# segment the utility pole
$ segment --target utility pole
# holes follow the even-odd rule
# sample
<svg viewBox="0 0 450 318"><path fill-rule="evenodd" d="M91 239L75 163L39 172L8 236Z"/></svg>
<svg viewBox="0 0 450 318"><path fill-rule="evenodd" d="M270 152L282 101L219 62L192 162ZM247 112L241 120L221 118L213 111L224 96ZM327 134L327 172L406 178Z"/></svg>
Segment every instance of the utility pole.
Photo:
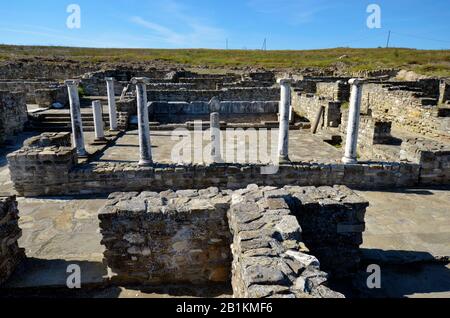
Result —
<svg viewBox="0 0 450 318"><path fill-rule="evenodd" d="M229 47L228 44L228 37L226 40L226 49L227 51Z"/></svg>
<svg viewBox="0 0 450 318"><path fill-rule="evenodd" d="M391 30L389 30L387 42L386 48L389 48L391 34Z"/></svg>

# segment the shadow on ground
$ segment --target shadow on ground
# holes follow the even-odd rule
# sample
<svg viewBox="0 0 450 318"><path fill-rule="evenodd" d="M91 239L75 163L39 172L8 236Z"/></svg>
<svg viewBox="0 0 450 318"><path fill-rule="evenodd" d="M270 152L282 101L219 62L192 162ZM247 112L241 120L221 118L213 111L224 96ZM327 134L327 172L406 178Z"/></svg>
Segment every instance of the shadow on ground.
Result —
<svg viewBox="0 0 450 318"><path fill-rule="evenodd" d="M350 298L394 298L417 297L431 298L440 297L450 298L450 266L448 256L437 259L432 255L426 252L404 251L386 251L375 249L362 249L362 261L360 271L351 279L331 280L331 287L343 293ZM381 289L369 289L367 286L367 281L369 277L374 272L367 273L367 267L372 264L380 266Z"/></svg>

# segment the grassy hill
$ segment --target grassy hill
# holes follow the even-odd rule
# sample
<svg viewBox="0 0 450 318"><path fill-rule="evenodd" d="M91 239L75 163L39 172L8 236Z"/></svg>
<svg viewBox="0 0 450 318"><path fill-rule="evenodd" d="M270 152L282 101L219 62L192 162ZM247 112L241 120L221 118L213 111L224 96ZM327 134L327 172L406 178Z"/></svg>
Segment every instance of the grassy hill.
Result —
<svg viewBox="0 0 450 318"><path fill-rule="evenodd" d="M61 57L82 62L94 62L163 61L195 67L206 66L213 68L246 67L285 68L292 69L310 67L318 67L323 68L337 66L346 68L350 71L369 70L388 68L395 68L413 71L419 74L435 76L450 76L450 50L421 50L398 48L359 49L343 48L297 51L228 50L190 49L171 50L167 49L104 49L57 47L19 46L0 45L0 61L34 56L47 57Z"/></svg>

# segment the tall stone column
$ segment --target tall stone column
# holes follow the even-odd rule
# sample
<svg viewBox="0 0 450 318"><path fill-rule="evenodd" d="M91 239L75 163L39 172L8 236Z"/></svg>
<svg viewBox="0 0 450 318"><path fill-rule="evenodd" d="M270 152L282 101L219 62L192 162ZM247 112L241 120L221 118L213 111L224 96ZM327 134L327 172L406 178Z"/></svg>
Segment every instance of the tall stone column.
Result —
<svg viewBox="0 0 450 318"><path fill-rule="evenodd" d="M222 161L221 150L221 141L220 120L220 116L218 112L213 112L210 116L210 122L211 128L210 126L211 134L211 161L217 163Z"/></svg>
<svg viewBox="0 0 450 318"><path fill-rule="evenodd" d="M101 143L106 141L104 133L104 125L102 113L102 107L101 102L97 100L92 102L93 117L94 121L95 135L95 142L97 143Z"/></svg>
<svg viewBox="0 0 450 318"><path fill-rule="evenodd" d="M349 111L348 121L345 150L345 154L342 160L343 163L348 164L352 164L357 163L357 149L359 129L362 95L362 86L364 82L362 79L352 79L348 82L351 86L351 93Z"/></svg>
<svg viewBox="0 0 450 318"><path fill-rule="evenodd" d="M117 129L117 117L116 102L115 97L114 82L114 78L110 77L106 78L107 87L108 103L109 110L110 130L112 131L116 131Z"/></svg>
<svg viewBox="0 0 450 318"><path fill-rule="evenodd" d="M82 157L86 157L88 155L86 151L83 133L83 128L80 107L80 103L78 91L78 85L77 81L73 80L66 80L65 83L68 89L69 100L70 106L70 110L72 129L72 135L73 143L76 149L78 156Z"/></svg>
<svg viewBox="0 0 450 318"><path fill-rule="evenodd" d="M281 87L281 99L279 104L280 122L279 130L278 149L279 158L281 162L285 161L289 161L289 152L288 148L289 144L289 123L291 100L291 92L290 85L291 81L288 79L280 79L277 81Z"/></svg>
<svg viewBox="0 0 450 318"><path fill-rule="evenodd" d="M137 101L138 125L139 135L140 157L139 166L147 166L153 164L152 157L151 143L150 136L149 119L149 115L147 105L147 92L146 88L147 80L146 78L132 78L132 84L136 85Z"/></svg>

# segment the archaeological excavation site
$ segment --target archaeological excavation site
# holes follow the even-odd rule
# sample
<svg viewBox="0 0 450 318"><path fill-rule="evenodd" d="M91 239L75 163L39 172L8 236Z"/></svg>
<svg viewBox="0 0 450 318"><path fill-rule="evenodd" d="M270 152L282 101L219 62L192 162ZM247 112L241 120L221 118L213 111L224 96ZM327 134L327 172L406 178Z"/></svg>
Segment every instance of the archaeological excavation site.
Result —
<svg viewBox="0 0 450 318"><path fill-rule="evenodd" d="M83 63L69 60L27 59L1 62L0 71L0 297L118 297L321 298L367 298L450 297L450 80L440 77L426 77L410 81L400 80L396 68L336 74L312 69L298 70L251 68L231 68L227 70L195 69L162 63ZM382 285L377 287L376 271L381 269Z"/></svg>

